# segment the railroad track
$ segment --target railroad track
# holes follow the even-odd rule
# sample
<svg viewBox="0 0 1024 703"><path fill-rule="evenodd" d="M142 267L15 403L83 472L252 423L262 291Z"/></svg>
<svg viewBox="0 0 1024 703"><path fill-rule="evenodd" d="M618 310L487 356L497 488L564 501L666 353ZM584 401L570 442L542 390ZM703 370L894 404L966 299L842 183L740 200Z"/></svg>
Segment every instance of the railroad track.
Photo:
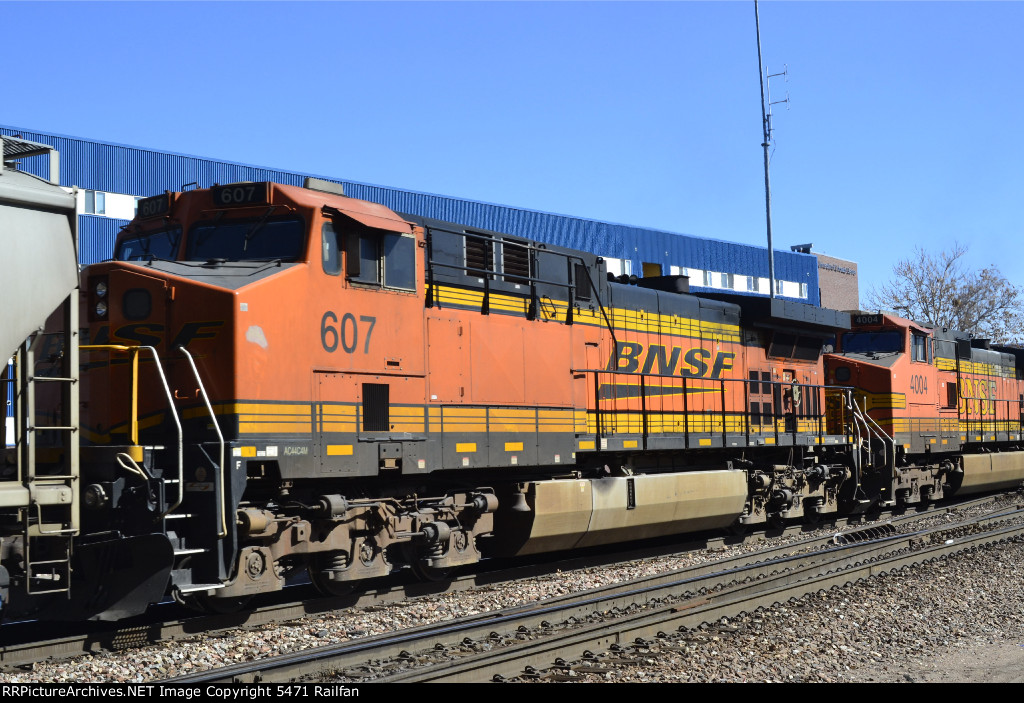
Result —
<svg viewBox="0 0 1024 703"><path fill-rule="evenodd" d="M154 609L152 619L115 624L95 623L85 627L76 624L75 633L39 640L39 623L30 623L21 628L16 625L5 625L0 633L0 666L9 669L51 659L65 659L81 655L124 650L204 634L212 635L238 629L281 623L345 608L367 608L433 594L454 592L623 561L649 560L689 551L723 549L729 545L748 544L796 535L821 528L836 530L846 526L850 519L842 519L822 525L796 526L767 532L753 532L744 536L715 536L683 543L669 543L612 552L601 552L585 558L576 557L535 564L467 574L445 584L415 582L396 584L346 598L306 598L296 601L270 604L245 612L227 615L181 617L179 608ZM864 536L889 532L941 513L978 507L1007 496L998 495L935 507L930 511L910 514L852 532ZM726 560L737 565L801 549L811 549L832 538L813 538ZM309 588L293 590L310 594Z"/></svg>
<svg viewBox="0 0 1024 703"><path fill-rule="evenodd" d="M119 623L12 623L0 627L0 667L18 667L49 659L62 659L107 651L115 651L185 638L202 633L214 634L240 628L254 628L347 608L366 608L446 592L455 592L501 583L625 561L652 559L695 550L711 550L787 537L822 528L840 529L857 518L842 518L820 525L800 525L739 535L714 535L682 543L663 540L661 544L614 550L596 550L589 556L545 560L536 564L494 567L493 563L444 583L405 582L377 585L372 589L347 596L330 598L314 594L310 586L288 589L295 594L285 602L274 602L233 614L207 615L182 615L183 609L173 603L155 606L146 617ZM986 504L997 497L985 497L939 510ZM916 513L903 519L915 520L934 513ZM63 633L59 636L44 634L54 631Z"/></svg>
<svg viewBox="0 0 1024 703"><path fill-rule="evenodd" d="M440 681L457 682L491 680L496 677L535 676L554 667L556 674L573 666L591 667L592 652L729 616L910 565L987 543L1024 536L1024 525L992 529L991 525L1012 520L1024 521L1024 510L1019 509L924 530L901 533L897 530L927 516L913 514L839 538L832 536L815 538L587 592L545 601L541 604L486 613L431 626L324 647L168 680L175 684L301 680L316 676L320 680ZM566 655L578 658L566 663Z"/></svg>

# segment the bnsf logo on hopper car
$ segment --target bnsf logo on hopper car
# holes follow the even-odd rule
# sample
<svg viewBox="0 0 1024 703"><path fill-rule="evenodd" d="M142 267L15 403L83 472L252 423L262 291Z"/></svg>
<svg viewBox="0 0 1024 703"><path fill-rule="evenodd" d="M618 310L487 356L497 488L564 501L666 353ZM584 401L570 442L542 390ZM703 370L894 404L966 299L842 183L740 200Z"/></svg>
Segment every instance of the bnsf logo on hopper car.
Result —
<svg viewBox="0 0 1024 703"><path fill-rule="evenodd" d="M678 375L686 377L700 377L721 378L724 372L732 369L736 354L732 352L712 351L699 347L691 348L684 353L681 347L671 347L671 354L664 345L651 345L646 349L640 342L617 342L617 347L608 364L607 370L631 373L653 374L672 375ZM713 356L713 364L708 365Z"/></svg>

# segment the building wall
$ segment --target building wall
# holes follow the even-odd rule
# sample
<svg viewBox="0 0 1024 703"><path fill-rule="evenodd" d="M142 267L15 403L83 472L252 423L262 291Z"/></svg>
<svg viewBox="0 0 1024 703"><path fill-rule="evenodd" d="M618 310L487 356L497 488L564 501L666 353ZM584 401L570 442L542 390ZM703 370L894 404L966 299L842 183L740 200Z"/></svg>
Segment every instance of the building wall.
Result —
<svg viewBox="0 0 1024 703"><path fill-rule="evenodd" d="M80 193L80 259L85 264L111 257L114 236L133 214L135 200L167 190L180 191L190 183L200 187L240 181L270 181L301 186L307 175L342 183L348 196L384 204L397 212L425 216L571 248L593 252L608 259L611 271L640 275L643 270L688 274L693 291L726 289L741 294L768 294L767 248L650 229L348 181L337 176L286 171L123 145L0 126L0 135L12 135L52 146L60 152L60 185L93 191ZM815 256L797 252L775 251L777 294L819 305L819 268ZM23 169L48 178L48 162L43 156L23 160ZM95 212L101 200L104 212Z"/></svg>
<svg viewBox="0 0 1024 703"><path fill-rule="evenodd" d="M846 311L859 310L859 283L857 266L855 262L845 260L817 253L821 306Z"/></svg>

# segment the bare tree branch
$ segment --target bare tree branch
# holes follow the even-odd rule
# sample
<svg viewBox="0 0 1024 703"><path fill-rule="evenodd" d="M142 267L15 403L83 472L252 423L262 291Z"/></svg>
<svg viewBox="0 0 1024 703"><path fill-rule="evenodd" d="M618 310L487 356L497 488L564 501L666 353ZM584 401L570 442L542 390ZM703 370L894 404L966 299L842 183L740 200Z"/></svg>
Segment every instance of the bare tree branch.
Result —
<svg viewBox="0 0 1024 703"><path fill-rule="evenodd" d="M969 270L963 261L969 247L955 242L953 247L936 255L918 247L911 258L899 261L893 266L893 280L870 291L867 301L872 308L891 310L904 317L933 325L967 332L976 337L987 338L999 343L1021 343L1024 339L1024 290L1011 284L993 265L976 272Z"/></svg>

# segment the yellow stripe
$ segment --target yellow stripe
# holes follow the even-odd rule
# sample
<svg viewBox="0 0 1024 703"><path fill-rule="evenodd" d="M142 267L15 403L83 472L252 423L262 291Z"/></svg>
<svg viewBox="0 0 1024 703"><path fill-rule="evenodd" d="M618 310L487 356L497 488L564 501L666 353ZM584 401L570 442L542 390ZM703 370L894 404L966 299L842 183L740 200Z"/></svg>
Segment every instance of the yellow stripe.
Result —
<svg viewBox="0 0 1024 703"><path fill-rule="evenodd" d="M456 453L473 453L477 451L477 447L476 443L456 443Z"/></svg>
<svg viewBox="0 0 1024 703"><path fill-rule="evenodd" d="M296 422L292 423L243 423L239 422L239 432L243 434L276 433L311 433L311 426L309 422L303 423Z"/></svg>
<svg viewBox="0 0 1024 703"><path fill-rule="evenodd" d="M582 450L594 450L596 445L594 441L579 441L579 448Z"/></svg>
<svg viewBox="0 0 1024 703"><path fill-rule="evenodd" d="M624 448L638 448L638 441L634 440L626 440L622 443Z"/></svg>
<svg viewBox="0 0 1024 703"><path fill-rule="evenodd" d="M523 446L524 446L522 442L506 442L504 446L506 452L519 451L523 451Z"/></svg>
<svg viewBox="0 0 1024 703"><path fill-rule="evenodd" d="M354 432L358 431L358 425L354 422L331 422L333 423L324 422L322 425L324 432Z"/></svg>
<svg viewBox="0 0 1024 703"><path fill-rule="evenodd" d="M256 457L256 448L253 446L245 446L240 448L240 455L243 457Z"/></svg>
<svg viewBox="0 0 1024 703"><path fill-rule="evenodd" d="M353 454L353 445L327 445L327 456L349 456Z"/></svg>
<svg viewBox="0 0 1024 703"><path fill-rule="evenodd" d="M482 408L460 408L447 407L443 408L443 419L453 418L470 418L483 420L486 416L486 409Z"/></svg>
<svg viewBox="0 0 1024 703"><path fill-rule="evenodd" d="M443 426L443 432L478 432L482 433L487 432L486 424L481 423L457 423L445 422Z"/></svg>

